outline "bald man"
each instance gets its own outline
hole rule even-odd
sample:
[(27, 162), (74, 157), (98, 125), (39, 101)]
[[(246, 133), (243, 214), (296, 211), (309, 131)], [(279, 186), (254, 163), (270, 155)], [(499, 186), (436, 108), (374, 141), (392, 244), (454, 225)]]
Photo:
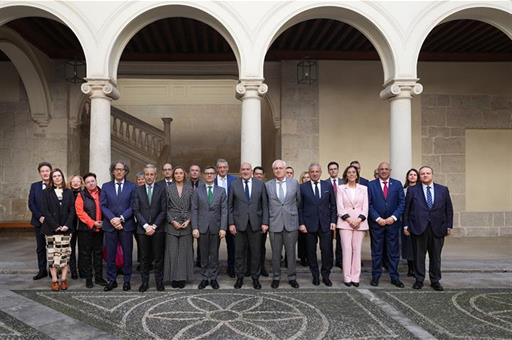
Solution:
[(403, 214), (405, 207), (405, 197), (402, 185), (400, 181), (390, 177), (391, 173), (391, 168), (389, 162), (381, 162), (378, 167), (378, 177), (368, 183), (369, 209), (369, 221), (372, 234), (371, 241), (372, 265), (372, 278), (370, 284), (373, 286), (378, 286), (380, 277), (382, 273), (382, 265), (384, 257), (387, 258), (391, 283), (397, 287), (403, 288), (404, 284), (400, 281), (398, 272), (399, 252), (399, 241), (401, 229), (399, 219)]

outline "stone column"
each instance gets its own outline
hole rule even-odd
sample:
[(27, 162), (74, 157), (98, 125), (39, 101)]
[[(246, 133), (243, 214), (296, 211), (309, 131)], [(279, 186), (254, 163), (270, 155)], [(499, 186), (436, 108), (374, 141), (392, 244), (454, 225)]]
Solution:
[(90, 96), (91, 104), (90, 127), (90, 147), (89, 170), (97, 175), (97, 180), (99, 185), (104, 183), (110, 181), (109, 167), (111, 162), (111, 100), (119, 98), (119, 93), (115, 85), (107, 79), (87, 79), (86, 83), (82, 84), (81, 89), (83, 93)]
[(389, 100), (390, 104), (390, 161), (394, 177), (402, 180), (406, 173), (412, 166), (412, 108), (411, 101), (413, 96), (421, 94), (423, 90), (423, 86), (414, 80), (395, 80), (387, 84), (380, 94), (380, 98)]
[(241, 80), (236, 87), (237, 96), (242, 102), (241, 125), (241, 162), (248, 162), (255, 166), (261, 165), (262, 160), (261, 125), (261, 97), (268, 91), (268, 86), (260, 80)]
[(169, 117), (163, 117), (165, 118), (161, 118), (163, 122), (164, 126), (165, 143), (167, 146), (167, 152), (165, 162), (171, 162), (171, 124), (173, 120), (173, 118)]

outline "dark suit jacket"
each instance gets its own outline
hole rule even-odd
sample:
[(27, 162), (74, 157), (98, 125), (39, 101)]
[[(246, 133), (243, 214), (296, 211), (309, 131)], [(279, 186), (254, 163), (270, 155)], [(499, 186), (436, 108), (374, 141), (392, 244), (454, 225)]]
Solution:
[(416, 185), (408, 188), (406, 198), (406, 205), (404, 217), (404, 223), (409, 229), (412, 234), (417, 235), (421, 235), (426, 229), (430, 225), (435, 236), (440, 237), (447, 235), (447, 229), (453, 228), (453, 208), (448, 188), (435, 182), (433, 186), (434, 194), (434, 202), (431, 209), (428, 208), (421, 182)]
[[(42, 231), (45, 235), (64, 234), (75, 232), (75, 227), (73, 222), (75, 217), (75, 199), (72, 191), (67, 188), (63, 190), (63, 194), (62, 205), (59, 201), (55, 193), (54, 188), (49, 187), (43, 191), (41, 203), (41, 212), (44, 217), (45, 215), (45, 220), (42, 226)], [(67, 226), (69, 229), (65, 232), (55, 232), (55, 229), (60, 226)]]
[[(227, 194), (229, 195), (229, 191), (232, 184), (237, 178), (238, 177), (228, 174), (226, 175), (227, 179), (227, 182), (228, 190)], [(217, 185), (218, 185), (217, 178), (217, 176), (214, 181), (214, 184)]]
[(376, 179), (369, 182), (368, 186), (369, 206), (369, 222), (374, 225), (379, 217), (385, 219), (391, 216), (395, 216), (399, 220), (405, 208), (405, 197), (402, 185), (400, 181), (390, 178), (389, 178), (387, 199), (384, 199), (383, 191), (380, 184), (380, 180)]
[(370, 181), (367, 179), (363, 177), (360, 177), (359, 180), (359, 184), (363, 185), (368, 187)]
[(135, 223), (133, 217), (132, 201), (134, 192), (136, 187), (134, 183), (125, 180), (122, 191), (118, 197), (116, 194), (115, 181), (111, 181), (103, 184), (100, 198), (100, 202), (103, 215), (103, 230), (106, 232), (111, 232), (115, 230), (110, 221), (113, 217), (119, 217), (122, 215), (125, 220), (123, 224), (124, 231), (135, 231)]
[(214, 234), (218, 233), (220, 229), (225, 230), (227, 229), (228, 212), (227, 205), (227, 196), (224, 189), (215, 185), (213, 187), (213, 200), (212, 204), (208, 204), (207, 185), (200, 185), (194, 193), (192, 197), (191, 210), (191, 221), (193, 229), (197, 229), (203, 234), (207, 233)]
[(137, 221), (137, 234), (145, 234), (145, 229), (142, 227), (146, 224), (153, 225), (153, 224), (157, 226), (156, 232), (165, 232), (165, 226), (167, 210), (167, 197), (165, 185), (158, 185), (154, 182), (151, 204), (149, 202), (146, 190), (146, 184), (138, 187), (134, 190), (132, 206), (134, 215)]
[(28, 205), (31, 212), (32, 212), (31, 223), (34, 227), (41, 227), (41, 222), (40, 224), (39, 219), (42, 215), (41, 208), (43, 192), (42, 185), (42, 181), (38, 181), (31, 184), (28, 201)]
[(246, 231), (248, 223), (250, 222), (252, 232), (253, 231), (261, 231), (261, 225), (263, 224), (268, 225), (269, 221), (268, 208), (268, 199), (265, 184), (261, 181), (252, 177), (251, 199), (248, 201), (245, 194), (243, 179), (239, 178), (232, 182), (231, 188), (229, 194), (228, 207), (229, 205), (229, 225), (235, 224), (237, 230)]
[(308, 231), (313, 233), (319, 231), (326, 232), (330, 231), (330, 223), (337, 223), (336, 199), (332, 187), (331, 181), (320, 181), (319, 186), (321, 196), (319, 201), (314, 195), (314, 193), (311, 182), (307, 182), (300, 185), (301, 199), (298, 212), (299, 212), (299, 225), (305, 225)]

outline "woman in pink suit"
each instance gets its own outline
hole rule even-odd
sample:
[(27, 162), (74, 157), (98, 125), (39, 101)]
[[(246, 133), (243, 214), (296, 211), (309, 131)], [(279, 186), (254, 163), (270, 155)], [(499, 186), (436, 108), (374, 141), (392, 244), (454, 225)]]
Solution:
[(353, 166), (348, 166), (343, 173), (343, 179), (345, 184), (338, 185), (337, 196), (337, 210), (338, 218), (337, 227), (339, 230), (341, 238), (343, 255), (343, 266), (344, 284), (348, 287), (352, 285), (358, 288), (359, 284), (361, 269), (361, 258), (362, 242), (366, 232), (369, 228), (367, 220), (368, 212), (368, 198), (367, 187), (359, 184), (359, 173), (357, 168)]

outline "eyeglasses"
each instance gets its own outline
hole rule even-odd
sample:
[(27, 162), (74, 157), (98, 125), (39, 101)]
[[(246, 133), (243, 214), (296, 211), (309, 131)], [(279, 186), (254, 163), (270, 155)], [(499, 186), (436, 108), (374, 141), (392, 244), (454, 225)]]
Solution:
[(125, 169), (123, 168), (115, 168), (114, 171), (125, 171)]
[(213, 172), (206, 172), (203, 174), (208, 175), (214, 175), (217, 173)]

